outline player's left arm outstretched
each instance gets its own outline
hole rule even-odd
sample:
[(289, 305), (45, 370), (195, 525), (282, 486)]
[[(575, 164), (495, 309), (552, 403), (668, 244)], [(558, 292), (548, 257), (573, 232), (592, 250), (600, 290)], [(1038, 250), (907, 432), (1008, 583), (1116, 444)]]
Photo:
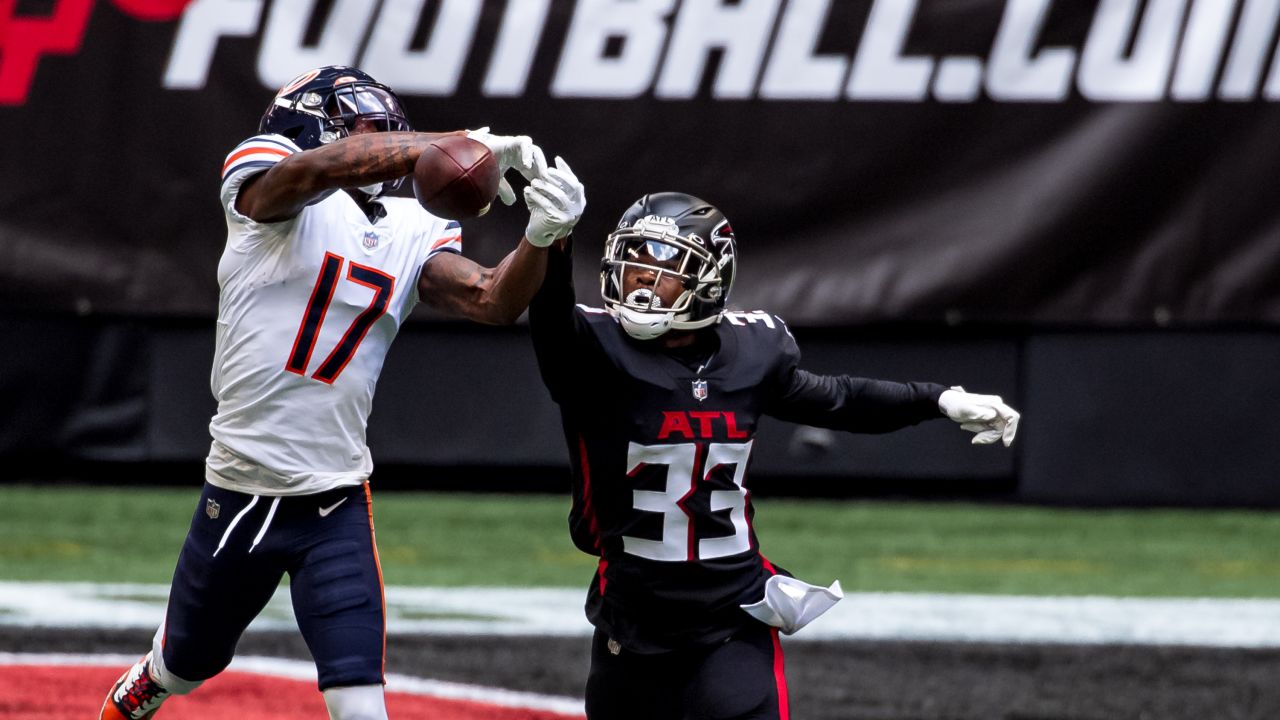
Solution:
[(522, 241), (494, 268), (485, 267), (456, 253), (439, 253), (424, 265), (418, 283), (420, 297), (429, 305), (452, 314), (488, 324), (511, 324), (524, 311), (542, 283), (547, 261), (547, 248), (558, 239), (567, 237), (585, 210), (585, 190), (564, 159), (557, 157), (555, 166), (543, 169), (524, 190), (524, 196), (530, 215)]
[(798, 367), (799, 353), (789, 334), (785, 343), (789, 346), (777, 376), (777, 386), (765, 413), (783, 420), (820, 427), (863, 433), (886, 433), (940, 417), (946, 417), (960, 424), (962, 429), (975, 433), (973, 444), (990, 444), (1000, 440), (1007, 447), (1013, 442), (1020, 417), (1019, 413), (997, 396), (968, 393), (958, 386), (949, 389), (940, 384), (919, 382), (902, 383), (844, 375), (823, 375), (811, 373)]

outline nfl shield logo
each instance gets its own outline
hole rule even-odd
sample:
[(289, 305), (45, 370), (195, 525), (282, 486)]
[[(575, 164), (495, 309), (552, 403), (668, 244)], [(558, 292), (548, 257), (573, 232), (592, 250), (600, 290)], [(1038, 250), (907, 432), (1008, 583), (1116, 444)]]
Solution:
[(220, 505), (214, 499), (208, 499), (206, 505), (205, 511), (207, 516), (211, 519), (218, 519), (220, 512)]
[(700, 379), (692, 381), (692, 389), (693, 397), (700, 402), (705, 400), (708, 395), (708, 386), (707, 381)]
[(379, 240), (377, 234), (372, 231), (365, 231), (363, 238), (363, 244), (365, 248), (372, 249), (377, 247)]

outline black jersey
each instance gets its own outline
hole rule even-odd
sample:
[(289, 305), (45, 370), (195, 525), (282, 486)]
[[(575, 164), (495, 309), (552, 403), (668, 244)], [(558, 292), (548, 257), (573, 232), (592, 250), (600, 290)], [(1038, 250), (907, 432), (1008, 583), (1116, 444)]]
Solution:
[(761, 554), (752, 526), (753, 515), (747, 473), (755, 434), (762, 414), (815, 426), (859, 432), (886, 432), (941, 416), (937, 403), (944, 386), (922, 383), (901, 384), (846, 376), (820, 376), (798, 369), (800, 352), (784, 322), (764, 312), (726, 313), (720, 323), (701, 331), (693, 347), (675, 350), (629, 337), (608, 311), (575, 305), (568, 252), (552, 248), (543, 286), (530, 306), (530, 326), (542, 376), (561, 412), (573, 478), (573, 499), (569, 522), (576, 547), (601, 558), (589, 592), (586, 611), (591, 622), (632, 652), (655, 652), (723, 640), (752, 619), (738, 606), (762, 599), (764, 582), (775, 570)]

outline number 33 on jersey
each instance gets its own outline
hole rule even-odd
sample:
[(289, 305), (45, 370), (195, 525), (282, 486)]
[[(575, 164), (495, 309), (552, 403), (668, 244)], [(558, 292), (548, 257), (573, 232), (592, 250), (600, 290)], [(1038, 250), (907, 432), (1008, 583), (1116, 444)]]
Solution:
[[(747, 491), (743, 485), (752, 443), (685, 443), (669, 445), (642, 445), (632, 442), (628, 449), (628, 476), (643, 484), (642, 474), (656, 470), (657, 489), (633, 489), (633, 507), (638, 511), (661, 514), (663, 519), (660, 541), (623, 535), (623, 550), (627, 553), (656, 561), (689, 561), (708, 560), (741, 554), (751, 549), (747, 513)], [(723, 525), (723, 521), (717, 522), (717, 516), (726, 512), (732, 535), (706, 537), (698, 533), (697, 518), (706, 518), (706, 525)]]

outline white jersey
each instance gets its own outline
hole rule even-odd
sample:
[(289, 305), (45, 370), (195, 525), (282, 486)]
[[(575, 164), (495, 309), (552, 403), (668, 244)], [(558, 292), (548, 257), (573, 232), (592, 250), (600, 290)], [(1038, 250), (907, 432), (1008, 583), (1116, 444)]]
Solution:
[(235, 210), (236, 195), (246, 180), (300, 149), (281, 135), (258, 135), (242, 143), (228, 156), (222, 171), (221, 200), (228, 227), (227, 243), (218, 267), (220, 298), (211, 386), (219, 407), (209, 426), (213, 440), (205, 476), (211, 484), (236, 491), (269, 495), (309, 494), (365, 481), (373, 467), (366, 441), (366, 426), (378, 377), (395, 334), (418, 300), (417, 279), (426, 260), (440, 252), (461, 252), (461, 230), (458, 223), (430, 216), (411, 198), (381, 198), (386, 213), (372, 224), (350, 196), (340, 190), (309, 206), (291, 220), (259, 224)]

